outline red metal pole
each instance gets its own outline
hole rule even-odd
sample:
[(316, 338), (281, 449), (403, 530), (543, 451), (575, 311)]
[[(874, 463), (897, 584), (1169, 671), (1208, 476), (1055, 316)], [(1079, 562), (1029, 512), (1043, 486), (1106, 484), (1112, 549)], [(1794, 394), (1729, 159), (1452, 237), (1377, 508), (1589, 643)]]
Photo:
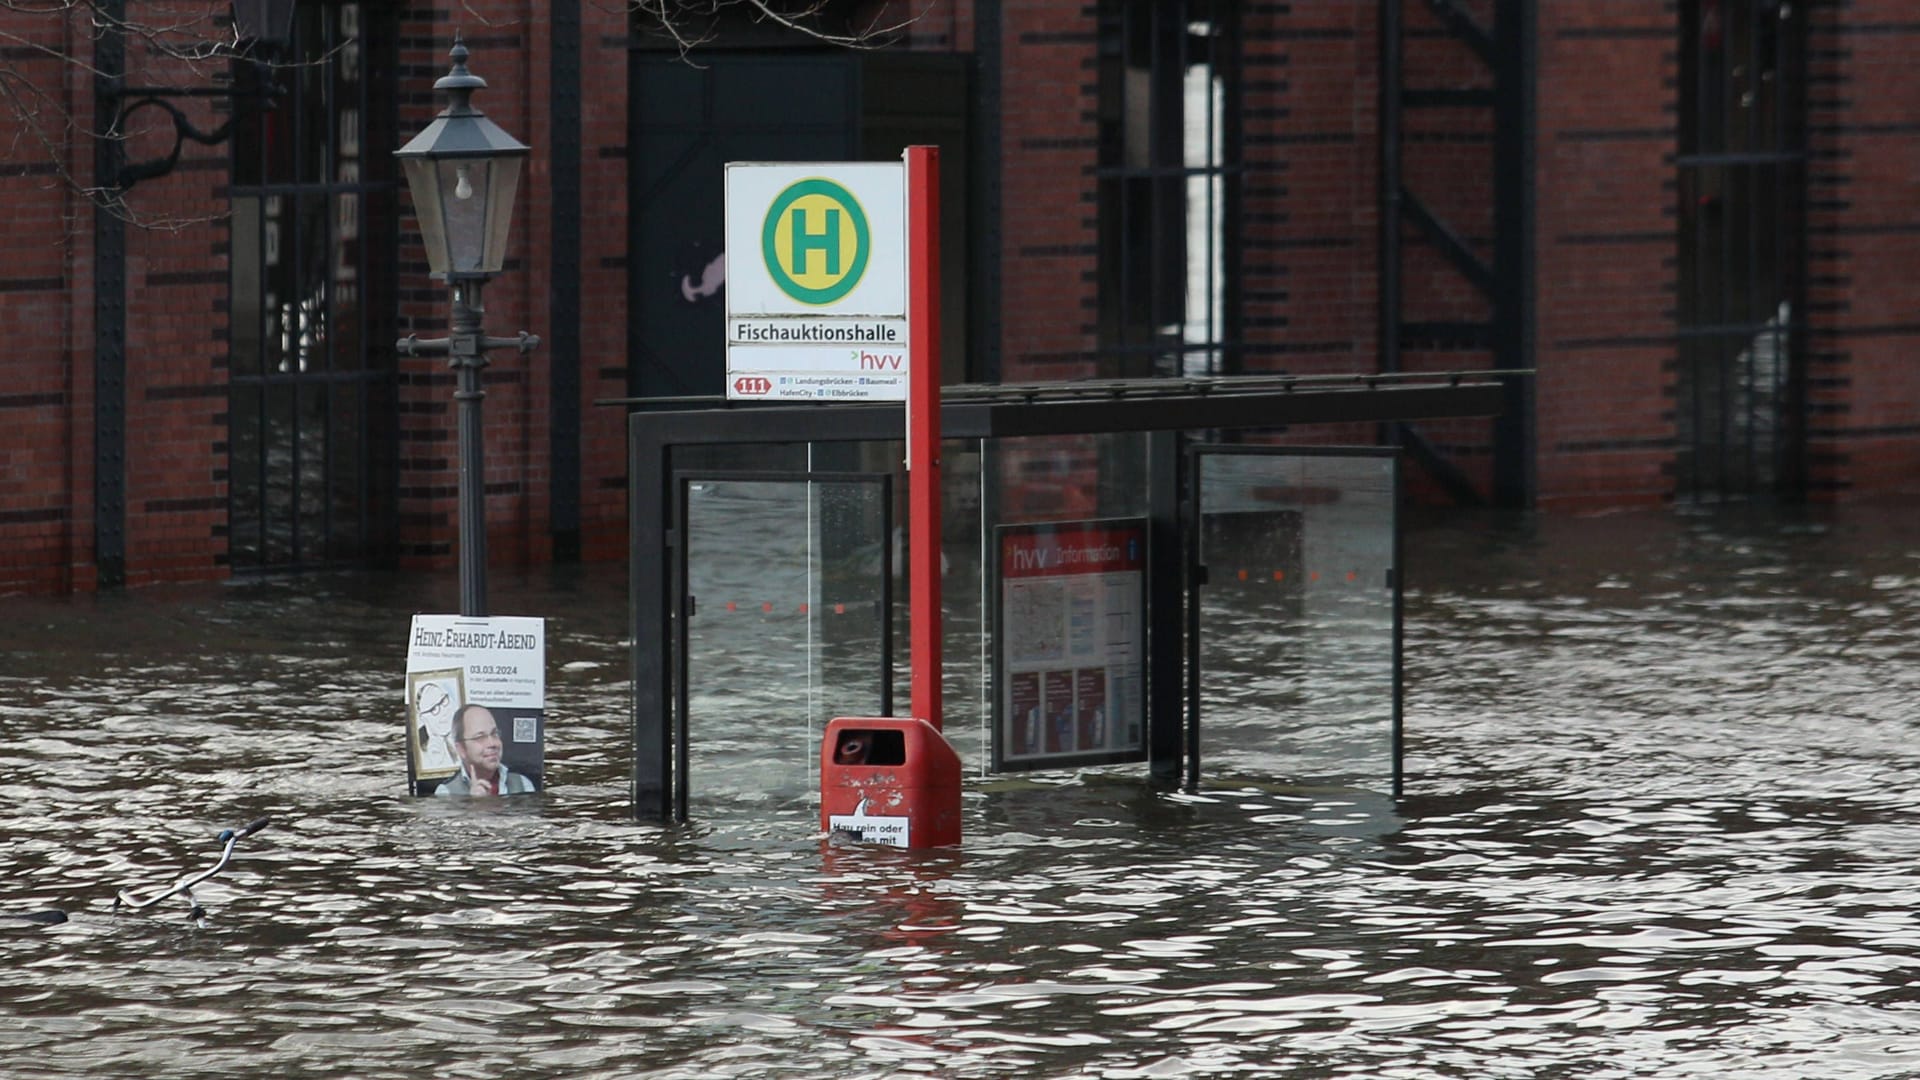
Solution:
[(942, 727), (940, 421), (939, 157), (937, 147), (911, 146), (904, 151), (907, 173), (909, 378), (907, 432), (910, 605), (911, 715), (929, 723), (938, 732)]

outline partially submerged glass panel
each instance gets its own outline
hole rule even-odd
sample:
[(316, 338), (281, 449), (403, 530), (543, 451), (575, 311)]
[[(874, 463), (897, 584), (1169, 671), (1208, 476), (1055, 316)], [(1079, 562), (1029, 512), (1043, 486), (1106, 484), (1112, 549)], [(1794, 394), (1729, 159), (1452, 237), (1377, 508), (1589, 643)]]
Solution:
[(1199, 696), (1201, 757), (1210, 776), (1226, 774), (1380, 788), (1394, 776), (1397, 720), (1396, 625), (1395, 460), (1382, 452), (1357, 451), (1340, 455), (1266, 448), (1207, 448), (1196, 454), (1199, 493), (1199, 561), (1205, 570), (1199, 593)]
[[(942, 441), (942, 551), (943, 733), (960, 756), (965, 774), (985, 774), (992, 692), (985, 576), (978, 556), (987, 542), (990, 517), (985, 511), (990, 497), (981, 439)], [(903, 641), (910, 621), (906, 571), (903, 565), (895, 597), (898, 621)], [(909, 695), (903, 690), (896, 700), (899, 715), (909, 715)], [(912, 669), (904, 659), (896, 674), (903, 689)], [(905, 492), (906, 475), (899, 480)]]
[[(817, 756), (825, 722), (839, 715), (885, 715), (888, 650), (887, 571), (890, 559), (888, 486), (884, 477), (827, 479), (781, 478), (769, 473), (733, 473), (711, 468), (680, 473), (687, 541), (685, 572), (684, 705), (689, 732), (688, 775), (691, 792), (703, 799), (805, 803), (818, 794)], [(752, 731), (749, 739), (720, 739), (717, 730)], [(703, 718), (727, 715), (726, 725), (703, 725)]]

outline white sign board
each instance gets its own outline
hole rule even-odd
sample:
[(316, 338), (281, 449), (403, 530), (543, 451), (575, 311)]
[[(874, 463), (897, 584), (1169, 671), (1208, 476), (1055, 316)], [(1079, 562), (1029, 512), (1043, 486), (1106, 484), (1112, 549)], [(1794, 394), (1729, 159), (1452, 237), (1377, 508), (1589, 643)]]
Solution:
[(727, 275), (727, 396), (732, 399), (905, 400), (907, 387), (907, 277), (905, 168), (900, 163), (729, 164), (725, 171)]
[(855, 840), (884, 846), (911, 847), (911, 818), (904, 816), (868, 814), (868, 801), (863, 798), (851, 814), (829, 816), (830, 832), (846, 835)]
[(536, 617), (415, 614), (409, 633), (406, 688), (409, 777), (414, 794), (523, 794), (541, 789), (544, 764), (544, 620)]

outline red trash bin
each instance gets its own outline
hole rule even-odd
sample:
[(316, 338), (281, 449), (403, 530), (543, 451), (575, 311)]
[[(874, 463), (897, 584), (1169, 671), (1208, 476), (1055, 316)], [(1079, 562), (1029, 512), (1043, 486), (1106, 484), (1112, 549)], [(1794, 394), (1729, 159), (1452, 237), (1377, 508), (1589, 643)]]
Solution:
[(823, 740), (821, 756), (821, 826), (826, 832), (848, 834), (859, 840), (913, 849), (960, 844), (960, 758), (943, 736), (925, 721), (917, 718), (874, 718), (840, 717), (829, 722)]

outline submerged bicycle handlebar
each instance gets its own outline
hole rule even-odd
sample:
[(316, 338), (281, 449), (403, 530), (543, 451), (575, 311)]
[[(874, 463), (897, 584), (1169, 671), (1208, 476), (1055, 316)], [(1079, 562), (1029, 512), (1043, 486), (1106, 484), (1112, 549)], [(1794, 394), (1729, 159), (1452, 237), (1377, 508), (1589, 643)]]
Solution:
[(271, 819), (263, 816), (237, 830), (229, 829), (221, 831), (215, 838), (225, 844), (217, 863), (207, 870), (190, 878), (185, 878), (145, 899), (136, 899), (130, 890), (123, 889), (116, 896), (114, 905), (115, 911), (124, 906), (133, 910), (141, 910), (174, 895), (185, 893), (190, 904), (192, 917), (198, 917), (204, 912), (192, 897), (191, 889), (221, 871), (228, 864), (238, 841), (266, 827)]
[(222, 841), (242, 839), (266, 827), (270, 822), (270, 818), (262, 817), (251, 822), (236, 832), (232, 830), (223, 830), (216, 838)]

